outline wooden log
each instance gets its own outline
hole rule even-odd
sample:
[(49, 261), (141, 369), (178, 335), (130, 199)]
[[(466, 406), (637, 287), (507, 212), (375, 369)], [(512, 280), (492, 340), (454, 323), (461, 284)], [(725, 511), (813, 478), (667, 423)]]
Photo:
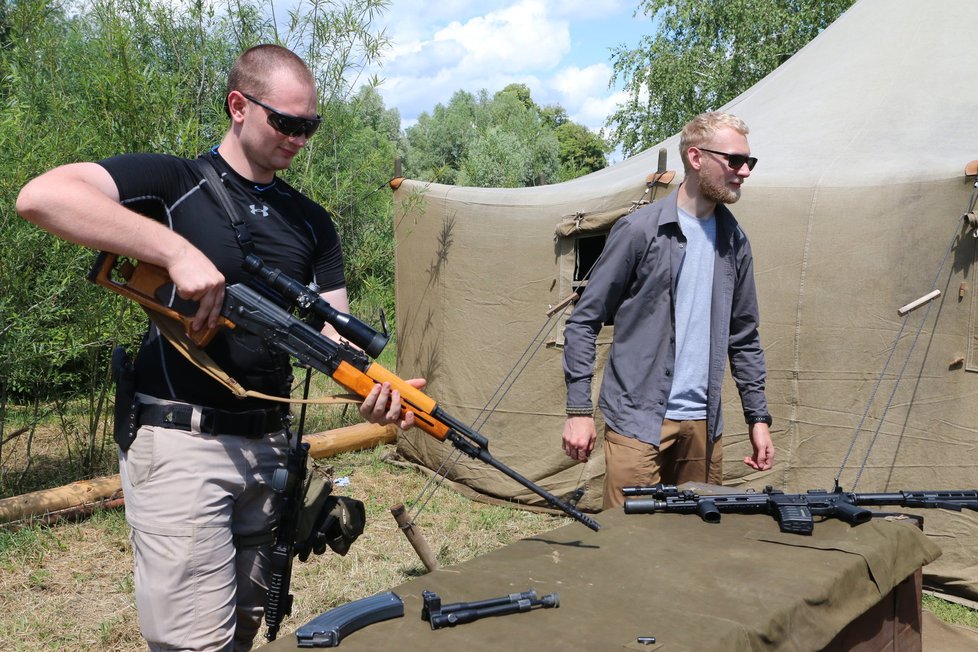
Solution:
[[(114, 507), (123, 505), (120, 475), (79, 481), (64, 486), (34, 492), (0, 500), (0, 524), (29, 519), (41, 519), (52, 514), (54, 521), (78, 515), (85, 515), (101, 507)], [(394, 425), (382, 426), (369, 423), (364, 423), (308, 435), (303, 438), (310, 446), (310, 455), (316, 459), (324, 458), (344, 452), (370, 448), (382, 443), (390, 443), (396, 441), (397, 429)]]
[(33, 523), (37, 523), (50, 526), (64, 521), (73, 522), (82, 520), (101, 510), (107, 510), (119, 508), (124, 506), (124, 499), (120, 493), (117, 498), (112, 498), (76, 506), (55, 512), (51, 512), (8, 523), (0, 524), (0, 527), (15, 529)]
[(393, 425), (382, 426), (370, 423), (363, 423), (314, 434), (305, 435), (302, 440), (310, 445), (309, 455), (315, 459), (329, 457), (344, 452), (371, 448), (382, 443), (393, 443), (397, 436), (397, 428)]
[(4, 523), (55, 512), (60, 512), (79, 506), (92, 504), (106, 500), (112, 500), (122, 496), (120, 475), (79, 481), (60, 487), (34, 492), (0, 500), (0, 523)]

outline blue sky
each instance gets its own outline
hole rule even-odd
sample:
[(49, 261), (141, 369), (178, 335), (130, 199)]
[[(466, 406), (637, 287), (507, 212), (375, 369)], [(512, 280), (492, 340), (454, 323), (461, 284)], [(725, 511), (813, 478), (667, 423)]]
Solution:
[(642, 36), (650, 32), (651, 19), (643, 15), (633, 17), (638, 0), (440, 0), (393, 0), (381, 20), (393, 44), (379, 69), (373, 71), (384, 80), (379, 88), (387, 107), (399, 109), (404, 127), (412, 125), (421, 112), (431, 112), (437, 103), (446, 104), (456, 90), (463, 89), (475, 93), (484, 88), (491, 94), (514, 82), (527, 84), (537, 105), (560, 103), (573, 120), (598, 131), (621, 98), (619, 89), (608, 88), (611, 74), (610, 48), (621, 44), (634, 49)]

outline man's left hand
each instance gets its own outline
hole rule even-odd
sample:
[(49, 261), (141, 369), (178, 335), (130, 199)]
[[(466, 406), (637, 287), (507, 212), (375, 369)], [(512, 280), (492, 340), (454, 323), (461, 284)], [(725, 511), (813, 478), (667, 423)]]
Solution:
[(744, 463), (752, 468), (756, 470), (768, 470), (772, 468), (775, 452), (768, 425), (765, 423), (755, 423), (750, 426), (750, 437), (753, 448), (753, 455), (744, 458)]
[[(390, 382), (383, 382), (375, 385), (364, 400), (359, 409), (361, 415), (365, 420), (378, 425), (396, 424), (401, 430), (407, 430), (415, 425), (415, 414), (409, 410), (402, 410), (400, 391), (392, 388)], [(417, 389), (421, 389), (427, 384), (425, 379), (416, 378), (406, 380), (407, 384)]]

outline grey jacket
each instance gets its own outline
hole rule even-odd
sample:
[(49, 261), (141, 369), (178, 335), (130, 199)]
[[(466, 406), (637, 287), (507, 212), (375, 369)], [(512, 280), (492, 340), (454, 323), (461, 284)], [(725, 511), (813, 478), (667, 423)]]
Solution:
[[(606, 424), (616, 432), (658, 446), (675, 365), (674, 296), (686, 241), (678, 221), (677, 204), (678, 190), (668, 196), (619, 220), (613, 227), (586, 288), (566, 325), (563, 361), (567, 391), (567, 414), (589, 413), (592, 408), (591, 383), (594, 371), (596, 337), (603, 324), (614, 319), (613, 343), (606, 363), (599, 403)], [(751, 248), (746, 235), (728, 209), (721, 204), (716, 207), (717, 241), (711, 312), (711, 349), (708, 388), (707, 423), (711, 440), (722, 435), (721, 389), (727, 355), (746, 418), (768, 414), (764, 391), (766, 372), (764, 356), (757, 328), (759, 321)]]

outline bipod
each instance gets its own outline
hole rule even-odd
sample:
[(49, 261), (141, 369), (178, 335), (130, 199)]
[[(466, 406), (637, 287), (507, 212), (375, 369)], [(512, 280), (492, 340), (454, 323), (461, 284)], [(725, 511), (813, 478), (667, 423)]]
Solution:
[(485, 617), (503, 615), (528, 611), (536, 607), (547, 608), (559, 608), (559, 597), (557, 593), (548, 594), (539, 599), (535, 590), (531, 589), (525, 592), (474, 602), (461, 602), (442, 605), (441, 599), (436, 593), (426, 590), (422, 592), (423, 599), (422, 620), (429, 621), (432, 630), (468, 623)]

